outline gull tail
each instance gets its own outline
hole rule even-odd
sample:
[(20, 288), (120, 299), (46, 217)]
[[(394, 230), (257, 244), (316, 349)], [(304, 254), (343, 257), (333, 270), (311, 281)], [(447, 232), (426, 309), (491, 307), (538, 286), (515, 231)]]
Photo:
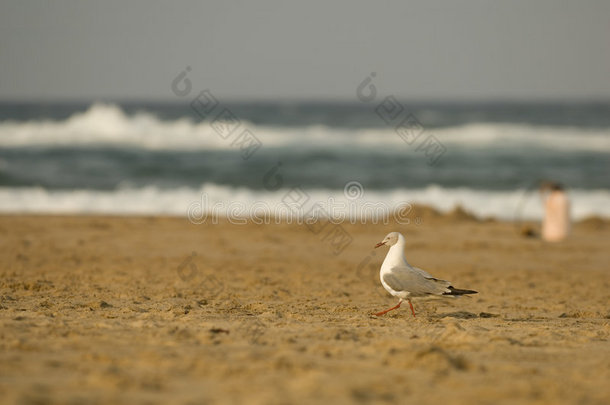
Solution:
[(461, 289), (457, 289), (451, 286), (448, 287), (449, 292), (444, 292), (442, 295), (460, 296), (461, 295), (475, 294), (479, 292), (472, 290)]

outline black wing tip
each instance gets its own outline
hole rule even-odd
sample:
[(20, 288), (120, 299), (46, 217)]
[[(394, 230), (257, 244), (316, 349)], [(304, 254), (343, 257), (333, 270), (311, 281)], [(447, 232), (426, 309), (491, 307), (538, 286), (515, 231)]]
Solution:
[(473, 290), (459, 289), (457, 289), (451, 286), (450, 286), (447, 288), (451, 291), (443, 293), (443, 295), (462, 295), (477, 294), (478, 292)]

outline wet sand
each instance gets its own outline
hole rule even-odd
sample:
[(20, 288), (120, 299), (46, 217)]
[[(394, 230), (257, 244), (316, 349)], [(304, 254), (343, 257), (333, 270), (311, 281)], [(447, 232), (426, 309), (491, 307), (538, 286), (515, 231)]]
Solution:
[[(80, 403), (85, 404), (203, 404), (414, 403), (421, 404), (610, 403), (610, 224), (597, 219), (577, 224), (570, 240), (555, 245), (521, 236), (513, 224), (469, 219), (466, 215), (436, 216), (423, 211), (419, 225), (343, 224), (351, 243), (343, 247), (323, 228), (317, 235), (304, 225), (273, 225), (191, 224), (182, 218), (21, 216), (0, 216), (0, 402), (26, 404)], [(455, 287), (479, 290), (472, 298), (414, 301), (417, 317), (413, 318), (407, 305), (380, 318), (369, 315), (397, 303), (381, 288), (377, 272), (387, 250), (371, 248), (393, 229), (406, 235), (408, 261), (454, 283)]]

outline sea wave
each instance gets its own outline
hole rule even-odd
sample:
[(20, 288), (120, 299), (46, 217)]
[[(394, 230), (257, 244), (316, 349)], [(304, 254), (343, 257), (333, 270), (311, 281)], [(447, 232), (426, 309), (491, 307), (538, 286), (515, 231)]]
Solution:
[[(380, 124), (379, 128), (352, 129), (319, 125), (284, 127), (256, 125), (245, 121), (230, 135), (221, 138), (209, 121), (196, 122), (189, 110), (185, 107), (185, 117), (173, 120), (162, 120), (149, 112), (139, 112), (128, 116), (118, 105), (97, 103), (84, 112), (77, 113), (64, 120), (0, 121), (0, 147), (64, 147), (68, 146), (89, 147), (101, 146), (122, 148), (126, 147), (159, 150), (219, 150), (232, 148), (232, 138), (245, 129), (249, 130), (268, 148), (296, 147), (329, 148), (374, 148), (405, 147), (404, 141), (398, 136), (393, 127)], [(428, 136), (433, 135), (448, 148), (537, 148), (562, 151), (592, 151), (601, 152), (610, 151), (610, 128), (586, 129), (575, 127), (496, 123), (472, 123), (466, 125), (424, 130), (411, 146)]]
[[(347, 218), (362, 218), (364, 210), (369, 213), (385, 207), (388, 213), (403, 208), (408, 204), (421, 204), (433, 207), (442, 212), (447, 212), (459, 205), (479, 218), (494, 218), (504, 220), (539, 220), (542, 216), (541, 202), (537, 193), (523, 189), (508, 191), (489, 191), (466, 188), (445, 188), (434, 185), (417, 189), (366, 190), (361, 188), (349, 190), (311, 189), (282, 189), (274, 191), (262, 191), (207, 183), (196, 189), (187, 187), (166, 189), (151, 186), (140, 188), (125, 187), (110, 191), (94, 190), (50, 190), (34, 187), (0, 188), (0, 212), (5, 213), (154, 215), (186, 216), (190, 213), (213, 213), (221, 216), (234, 215), (246, 217), (262, 211), (270, 215), (286, 215), (286, 202), (294, 201), (299, 196), (306, 196), (304, 209), (307, 210), (317, 204), (327, 210), (334, 206), (332, 213)], [(585, 190), (573, 189), (568, 192), (572, 202), (572, 217), (577, 220), (590, 216), (610, 217), (610, 190)]]

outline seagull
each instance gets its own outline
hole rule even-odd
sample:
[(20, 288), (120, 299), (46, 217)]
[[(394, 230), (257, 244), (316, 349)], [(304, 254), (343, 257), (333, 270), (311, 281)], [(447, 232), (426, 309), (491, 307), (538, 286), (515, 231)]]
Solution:
[(403, 235), (398, 232), (391, 232), (379, 243), (374, 247), (377, 248), (385, 245), (390, 247), (380, 270), (380, 277), (381, 283), (386, 290), (394, 296), (399, 298), (398, 304), (390, 309), (373, 314), (376, 316), (380, 316), (400, 307), (401, 303), (406, 299), (410, 306), (413, 315), (415, 318), (415, 312), (410, 298), (430, 296), (458, 296), (472, 294), (476, 294), (477, 291), (453, 288), (449, 281), (447, 281), (435, 278), (425, 271), (409, 264), (404, 257), (404, 250), (406, 241)]

